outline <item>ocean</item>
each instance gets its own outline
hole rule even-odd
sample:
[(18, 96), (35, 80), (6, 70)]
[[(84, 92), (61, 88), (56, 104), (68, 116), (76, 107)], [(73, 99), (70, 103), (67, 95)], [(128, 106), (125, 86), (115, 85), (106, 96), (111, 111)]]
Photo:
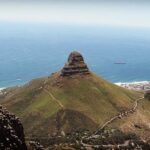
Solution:
[[(0, 23), (0, 88), (23, 84), (35, 78), (46, 76), (61, 69), (66, 61), (68, 56), (71, 51), (76, 50), (80, 52), (84, 57), (85, 61), (88, 65), (90, 70), (96, 73), (105, 79), (110, 81), (114, 83), (119, 82), (129, 82), (150, 81), (150, 28), (121, 27), (99, 26), (90, 26), (68, 25), (61, 25), (47, 24), (33, 23), (35, 24), (27, 23)], [(114, 64), (120, 62), (126, 64)]]

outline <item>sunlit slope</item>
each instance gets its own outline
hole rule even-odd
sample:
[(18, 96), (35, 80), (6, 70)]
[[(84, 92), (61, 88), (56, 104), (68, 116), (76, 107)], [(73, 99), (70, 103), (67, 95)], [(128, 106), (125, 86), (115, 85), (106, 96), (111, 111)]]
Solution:
[(42, 135), (47, 137), (48, 133), (55, 133), (63, 131), (65, 132), (69, 132), (76, 129), (83, 128), (87, 128), (93, 130), (100, 124), (101, 124), (109, 118), (114, 115), (121, 111), (131, 107), (135, 99), (141, 95), (136, 92), (126, 90), (108, 82), (100, 78), (93, 74), (85, 75), (75, 75), (71, 77), (59, 77), (59, 72), (49, 77), (34, 80), (27, 84), (21, 87), (12, 88), (7, 90), (4, 96), (1, 96), (1, 103), (7, 107), (11, 111), (18, 115), (21, 118), (25, 128), (26, 133), (30, 135), (34, 134), (37, 135), (44, 134)]
[(109, 126), (108, 125), (108, 129), (110, 126), (110, 128), (112, 127), (117, 128), (123, 131), (123, 132), (127, 132), (134, 133), (143, 140), (148, 141), (150, 142), (150, 101), (147, 99), (142, 99), (138, 104), (138, 106), (135, 112), (134, 113), (129, 115), (129, 116), (122, 119), (120, 119), (116, 121)]

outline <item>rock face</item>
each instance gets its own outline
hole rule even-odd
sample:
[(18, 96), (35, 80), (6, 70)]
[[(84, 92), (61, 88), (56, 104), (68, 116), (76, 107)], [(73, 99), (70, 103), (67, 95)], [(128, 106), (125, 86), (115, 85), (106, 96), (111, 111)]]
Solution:
[(88, 68), (84, 61), (84, 60), (81, 54), (75, 51), (73, 51), (69, 56), (68, 61), (65, 65), (61, 71), (61, 75), (64, 76), (69, 76), (77, 74), (88, 74), (90, 73)]
[(7, 150), (5, 149), (12, 150), (27, 150), (27, 148), (25, 142), (24, 136), (23, 127), (19, 119), (20, 118), (18, 118), (13, 114), (7, 111), (5, 107), (4, 109), (0, 104), (0, 150)]
[(146, 91), (145, 96), (144, 94), (144, 98), (148, 99), (149, 101), (150, 99), (150, 91)]

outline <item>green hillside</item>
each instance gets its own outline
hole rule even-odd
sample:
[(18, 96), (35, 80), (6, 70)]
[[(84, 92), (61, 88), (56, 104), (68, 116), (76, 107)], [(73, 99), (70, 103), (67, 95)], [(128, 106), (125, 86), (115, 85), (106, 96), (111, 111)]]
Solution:
[(34, 80), (24, 86), (7, 89), (5, 95), (0, 97), (3, 105), (4, 105), (11, 111), (18, 115), (22, 120), (26, 132), (28, 136), (36, 135), (37, 136), (48, 136), (48, 134), (56, 133), (61, 131), (68, 132), (80, 128), (87, 128), (93, 130), (109, 118), (113, 116), (119, 112), (131, 107), (132, 107), (133, 103), (136, 98), (140, 97), (140, 93), (138, 93), (121, 88), (106, 81), (98, 77), (94, 74), (84, 75), (75, 75), (72, 77), (60, 77), (58, 72), (50, 77), (43, 78)]
[[(10, 88), (3, 90), (0, 96), (0, 101), (2, 105), (6, 106), (8, 110), (14, 113), (20, 117), (24, 126), (25, 130), (26, 137), (33, 137), (46, 138), (51, 135), (69, 133), (76, 130), (83, 129), (95, 130), (113, 117), (119, 114), (128, 110), (132, 110), (135, 103), (137, 99), (143, 97), (143, 93), (128, 90), (115, 85), (106, 81), (101, 78), (90, 72), (87, 66), (84, 62), (84, 60), (80, 53), (76, 52), (72, 52), (69, 57), (67, 62), (61, 71), (52, 75), (48, 77), (36, 79), (22, 86)], [(150, 133), (149, 123), (150, 121), (150, 101), (142, 99), (142, 101), (140, 101), (140, 105), (137, 105), (137, 109), (133, 110), (132, 114), (128, 115), (125, 119), (121, 119), (109, 124), (109, 127), (116, 127), (126, 131), (130, 130), (138, 134)], [(142, 127), (140, 132), (136, 127), (135, 124), (140, 124)]]

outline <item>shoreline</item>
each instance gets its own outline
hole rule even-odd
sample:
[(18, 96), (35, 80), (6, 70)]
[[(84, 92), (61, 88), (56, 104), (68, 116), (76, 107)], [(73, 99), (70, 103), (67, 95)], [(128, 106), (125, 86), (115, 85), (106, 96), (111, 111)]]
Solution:
[(5, 87), (0, 87), (0, 95), (4, 94), (3, 91), (3, 90), (7, 88)]
[(114, 83), (114, 84), (119, 86), (130, 90), (141, 91), (150, 91), (150, 81), (134, 81), (132, 82), (120, 82)]
[(0, 87), (0, 91), (4, 90), (5, 89), (9, 87)]
[(16, 84), (12, 84), (9, 86), (0, 86), (0, 92), (3, 90), (8, 89), (6, 88), (18, 87), (22, 86), (31, 81), (31, 80), (27, 81), (26, 81), (19, 84), (20, 83)]

